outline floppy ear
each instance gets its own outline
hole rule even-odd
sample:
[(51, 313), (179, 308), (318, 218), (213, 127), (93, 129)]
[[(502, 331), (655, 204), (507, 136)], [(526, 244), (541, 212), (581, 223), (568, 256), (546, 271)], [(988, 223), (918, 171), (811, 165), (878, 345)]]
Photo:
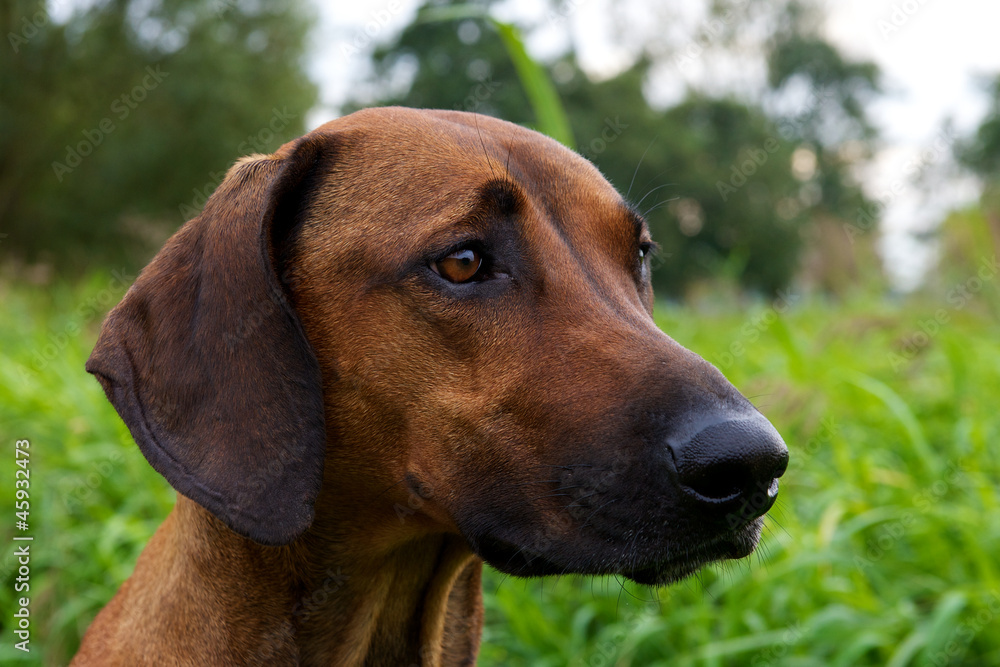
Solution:
[(319, 366), (275, 268), (281, 245), (291, 232), (298, 206), (322, 151), (322, 140), (309, 136), (277, 156), (259, 156), (238, 161), (208, 201), (201, 215), (187, 223), (170, 239), (107, 318), (86, 367), (99, 381), (150, 464), (180, 493), (202, 505), (238, 533), (266, 545), (288, 544), (309, 527), (321, 483), (325, 448), (325, 431)]

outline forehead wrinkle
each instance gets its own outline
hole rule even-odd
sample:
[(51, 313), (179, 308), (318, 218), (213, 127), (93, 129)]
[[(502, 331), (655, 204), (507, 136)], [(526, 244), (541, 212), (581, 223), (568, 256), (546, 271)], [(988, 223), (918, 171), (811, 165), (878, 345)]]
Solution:
[(470, 198), (461, 208), (460, 212), (442, 219), (426, 231), (416, 243), (420, 246), (425, 246), (437, 239), (439, 243), (444, 243), (449, 237), (453, 237), (451, 242), (461, 242), (468, 232), (477, 232), (485, 234), (495, 227), (498, 219), (502, 215), (494, 204), (480, 194)]
[(609, 254), (616, 255), (625, 247), (631, 247), (636, 241), (634, 219), (623, 212), (623, 203), (617, 192), (612, 189), (597, 188), (590, 182), (566, 183), (563, 189), (550, 188), (540, 200), (547, 219), (567, 245), (577, 253), (585, 255), (592, 261), (599, 261)]
[(620, 218), (618, 210), (623, 204), (621, 197), (601, 176), (591, 164), (567, 150), (569, 157), (560, 155), (556, 159), (542, 152), (520, 151), (511, 159), (511, 171), (521, 177), (531, 198), (535, 200), (544, 211), (545, 217), (570, 245), (577, 246), (581, 241), (581, 236), (588, 237), (601, 233), (609, 217)]

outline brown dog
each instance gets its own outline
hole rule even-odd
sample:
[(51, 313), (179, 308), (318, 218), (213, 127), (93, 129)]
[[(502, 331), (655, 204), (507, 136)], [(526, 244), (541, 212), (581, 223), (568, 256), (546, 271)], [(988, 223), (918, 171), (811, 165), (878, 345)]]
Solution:
[(149, 543), (130, 578), (90, 627), (74, 664), (157, 665), (471, 665), (475, 662), (482, 622), (481, 562), (517, 576), (616, 573), (654, 586), (683, 578), (710, 560), (744, 557), (754, 549), (788, 452), (774, 428), (709, 364), (670, 339), (653, 325), (647, 226), (590, 163), (548, 138), (508, 123), (465, 113), (384, 108), (364, 111), (331, 122), (269, 156), (253, 156), (237, 162), (201, 213), (170, 240), (108, 317), (87, 368), (96, 375), (148, 460), (179, 491), (177, 506)]

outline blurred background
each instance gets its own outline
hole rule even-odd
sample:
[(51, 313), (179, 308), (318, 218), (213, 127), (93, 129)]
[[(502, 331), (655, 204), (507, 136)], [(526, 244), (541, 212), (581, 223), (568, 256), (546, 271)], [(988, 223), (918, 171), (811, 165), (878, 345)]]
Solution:
[[(760, 550), (746, 562), (711, 566), (689, 582), (654, 591), (611, 578), (519, 581), (487, 573), (483, 665), (1000, 665), (1000, 418), (1000, 293), (1000, 54), (995, 38), (1000, 8), (981, 2), (763, 0), (476, 2), (360, 0), (350, 3), (242, 0), (12, 0), (0, 7), (0, 420), (3, 480), (14, 480), (13, 440), (32, 441), (32, 654), (16, 651), (10, 623), (15, 597), (14, 520), (0, 522), (1, 659), (65, 665), (91, 619), (131, 571), (137, 554), (173, 504), (173, 491), (147, 465), (98, 386), (82, 369), (102, 319), (167, 237), (199, 211), (235, 158), (274, 149), (328, 120), (362, 107), (388, 104), (465, 110), (499, 117), (546, 132), (589, 158), (645, 216), (663, 249), (653, 270), (658, 322), (671, 336), (717, 365), (774, 422), (790, 446), (793, 458)], [(3, 516), (14, 516), (14, 490), (0, 494)]]

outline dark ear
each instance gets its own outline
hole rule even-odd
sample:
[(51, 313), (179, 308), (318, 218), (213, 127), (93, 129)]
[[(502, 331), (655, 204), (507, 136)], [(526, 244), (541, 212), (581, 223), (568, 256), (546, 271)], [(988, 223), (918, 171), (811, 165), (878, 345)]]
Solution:
[(150, 464), (180, 493), (196, 501), (238, 533), (266, 545), (288, 544), (309, 527), (321, 483), (325, 449), (325, 430), (319, 366), (277, 272), (275, 262), (294, 223), (295, 212), (323, 150), (321, 138), (306, 137), (280, 155), (245, 158), (230, 170), (199, 216), (182, 227), (147, 266), (119, 305), (109, 313), (86, 367), (99, 381)]

